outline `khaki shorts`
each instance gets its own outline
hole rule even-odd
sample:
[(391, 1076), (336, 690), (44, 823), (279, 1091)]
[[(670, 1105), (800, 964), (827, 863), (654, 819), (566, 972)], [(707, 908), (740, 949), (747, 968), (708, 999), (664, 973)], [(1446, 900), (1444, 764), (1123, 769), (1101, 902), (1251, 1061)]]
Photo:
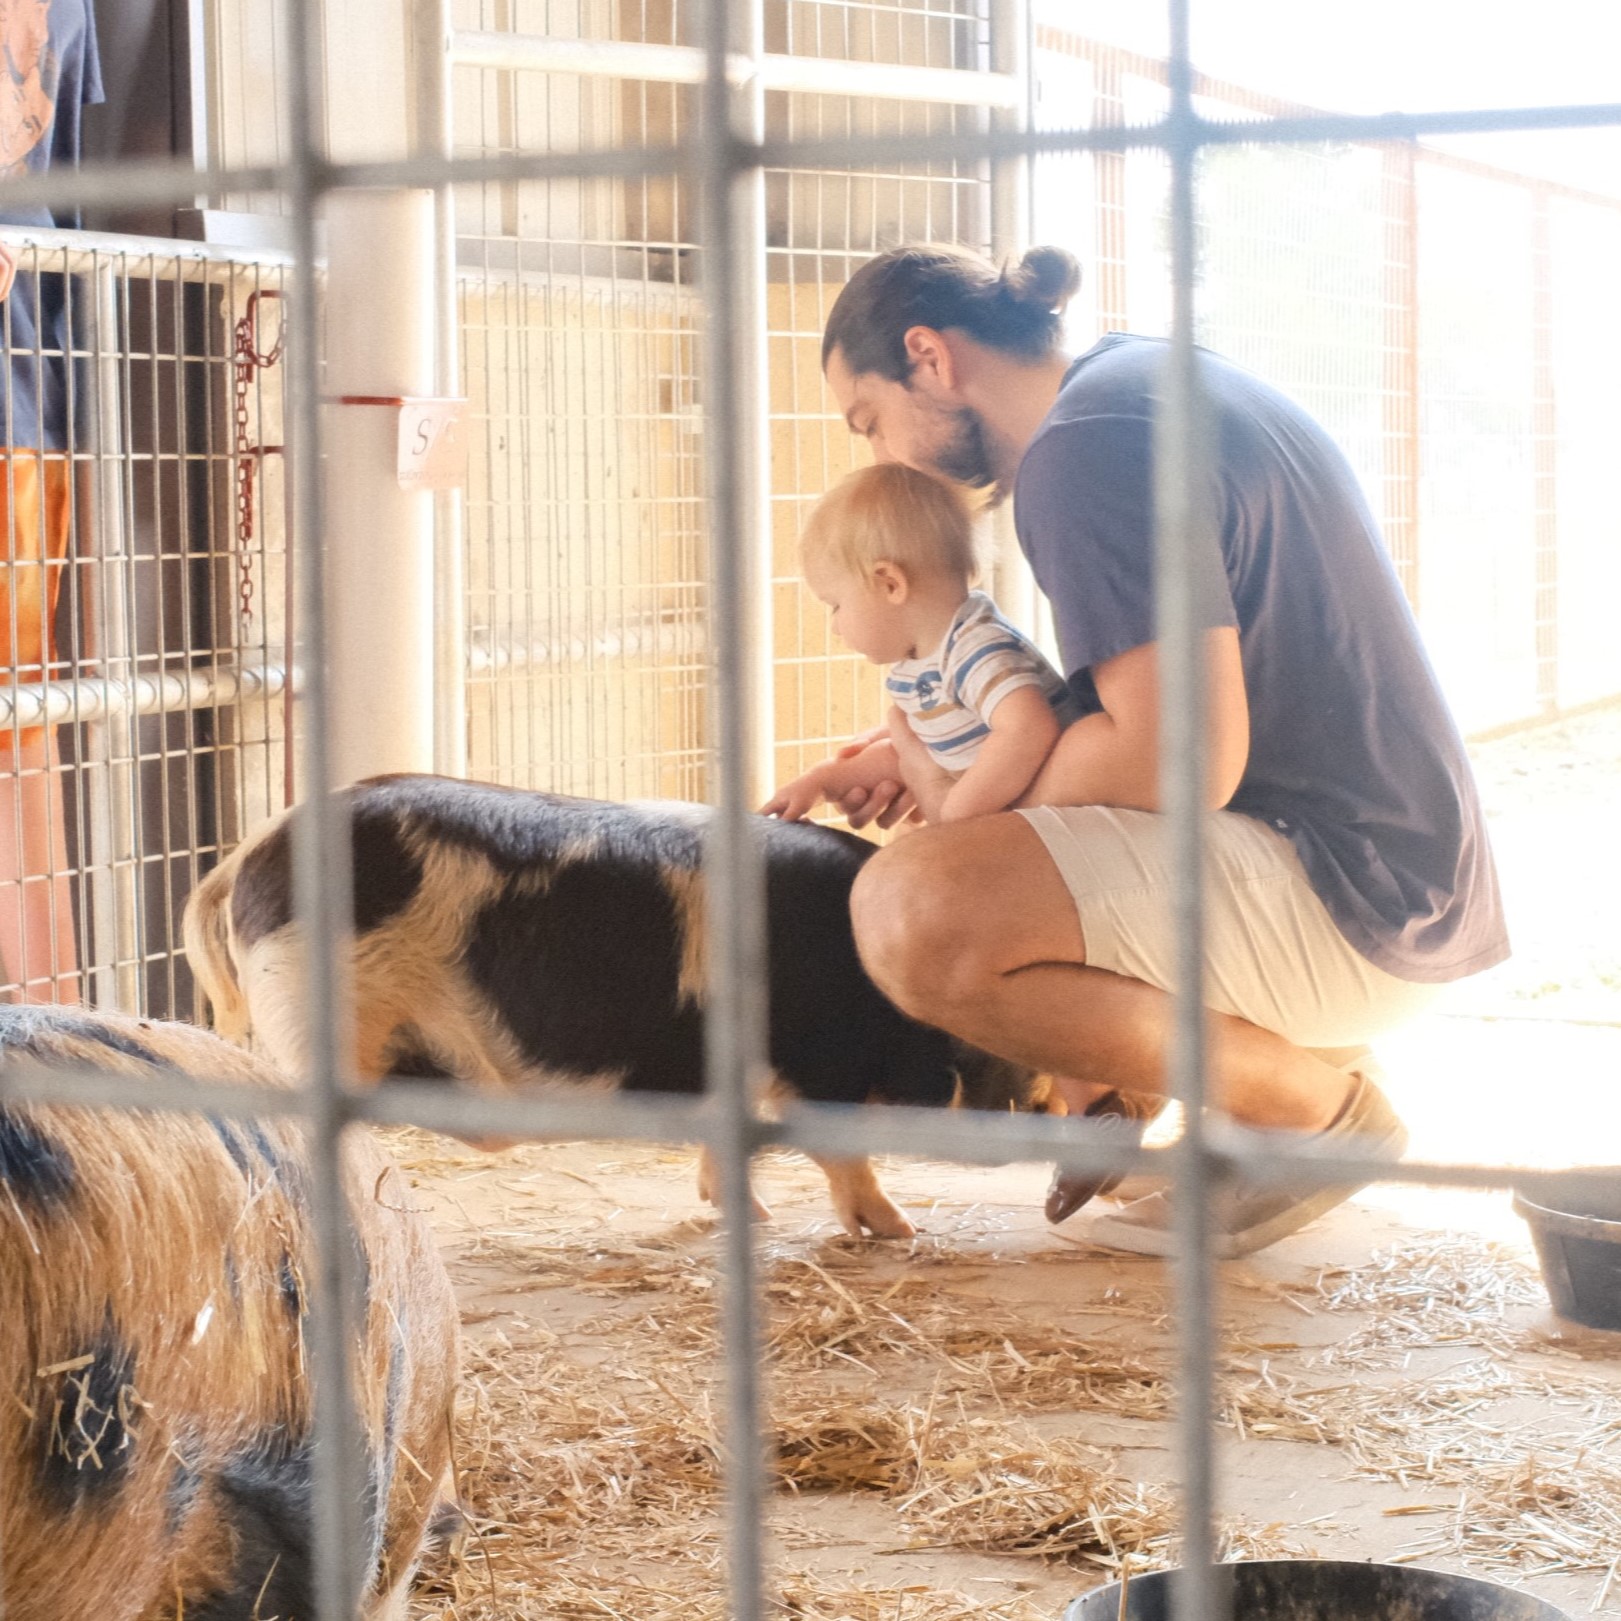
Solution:
[[(1301, 1047), (1335, 1048), (1361, 1045), (1405, 1021), (1431, 1003), (1439, 987), (1400, 980), (1369, 962), (1348, 943), (1311, 887), (1291, 841), (1262, 822), (1233, 812), (1213, 812), (1208, 817), (1205, 964), (1206, 1005), (1281, 1034)], [(1039, 807), (1021, 812), (1041, 838), (1077, 904), (1089, 964), (1169, 991), (1174, 989), (1174, 931), (1171, 908), (1169, 823), (1161, 814), (1104, 807)]]

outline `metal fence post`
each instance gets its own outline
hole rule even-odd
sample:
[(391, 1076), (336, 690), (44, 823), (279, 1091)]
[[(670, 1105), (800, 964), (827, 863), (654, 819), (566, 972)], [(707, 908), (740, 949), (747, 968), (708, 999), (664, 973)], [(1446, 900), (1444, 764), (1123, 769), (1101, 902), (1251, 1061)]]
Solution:
[(352, 888), (346, 819), (331, 799), (331, 732), (326, 652), (328, 632), (323, 562), (325, 534), (321, 432), (316, 212), (328, 182), (323, 85), (324, 0), (292, 0), (288, 11), (290, 191), (295, 246), (288, 351), (290, 388), (287, 415), (299, 653), (304, 683), (302, 773), (306, 802), (294, 836), (294, 896), (305, 944), (306, 1039), (311, 1208), (316, 1268), (310, 1292), (309, 1332), (313, 1383), (311, 1543), (317, 1621), (352, 1621), (360, 1598), (367, 1529), (361, 1520), (363, 1463), (351, 1386), (350, 1347), (355, 1343), (359, 1264), (342, 1182), (342, 1137), (348, 1118), (343, 1081), (348, 1065), (348, 974), (340, 972), (339, 946), (348, 929)]
[(704, 860), (711, 953), (705, 1032), (708, 1087), (717, 1118), (711, 1142), (719, 1163), (724, 1218), (722, 1320), (726, 1396), (725, 1449), (729, 1606), (734, 1621), (759, 1621), (765, 1607), (761, 1516), (769, 1479), (762, 1436), (758, 1283), (754, 1245), (750, 1161), (758, 1139), (752, 1097), (764, 1075), (766, 1012), (763, 862), (749, 812), (757, 801), (761, 698), (754, 678), (765, 647), (750, 597), (770, 575), (758, 566), (764, 484), (759, 439), (763, 426), (763, 176), (753, 153), (763, 135), (763, 95), (757, 76), (762, 24), (760, 0), (708, 0), (704, 24), (708, 71), (702, 87), (698, 184), (702, 191), (702, 236), (704, 453), (711, 525), (715, 813)]
[(1176, 959), (1173, 1039), (1169, 1057), (1171, 1090), (1183, 1105), (1184, 1132), (1175, 1163), (1177, 1401), (1176, 1424), (1182, 1507), (1182, 1568), (1171, 1595), (1173, 1621), (1226, 1621), (1226, 1592), (1215, 1576), (1214, 1437), (1215, 1310), (1211, 1222), (1215, 1185), (1205, 1132), (1206, 1056), (1204, 990), (1203, 825), (1206, 771), (1204, 637), (1199, 584), (1201, 549), (1215, 544), (1202, 474), (1203, 430), (1194, 339), (1195, 217), (1194, 193), (1200, 129), (1193, 105), (1187, 0), (1169, 0), (1172, 330), (1154, 432), (1156, 633), (1161, 687), (1160, 801), (1171, 827)]
[[(436, 494), (434, 528), (435, 621), (434, 636), (434, 770), (449, 776), (465, 776), (468, 758), (468, 653), (464, 547), (466, 495), (460, 490), (443, 490)], [(417, 102), (413, 140), (418, 156), (447, 162), (454, 154), (454, 22), (452, 0), (416, 0), (414, 41)], [(436, 316), (435, 325), (435, 391), (443, 398), (461, 393), (457, 227), (454, 185), (447, 181), (434, 187)]]

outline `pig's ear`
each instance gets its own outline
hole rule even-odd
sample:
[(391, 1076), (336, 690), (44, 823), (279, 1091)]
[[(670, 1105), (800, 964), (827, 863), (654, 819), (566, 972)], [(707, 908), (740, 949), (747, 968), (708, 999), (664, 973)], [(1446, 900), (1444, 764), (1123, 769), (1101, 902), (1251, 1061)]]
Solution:
[(1065, 1117), (1069, 1112), (1067, 1103), (1050, 1075), (1038, 1072), (1031, 1080), (1029, 1112)]

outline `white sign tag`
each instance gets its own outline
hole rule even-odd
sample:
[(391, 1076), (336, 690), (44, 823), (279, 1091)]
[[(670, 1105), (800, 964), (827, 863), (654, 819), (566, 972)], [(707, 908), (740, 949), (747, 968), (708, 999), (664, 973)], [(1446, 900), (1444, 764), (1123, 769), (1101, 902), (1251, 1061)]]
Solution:
[(398, 442), (398, 479), (402, 488), (415, 491), (460, 488), (467, 478), (468, 450), (465, 432), (466, 400), (445, 398), (421, 398), (404, 401), (400, 410)]

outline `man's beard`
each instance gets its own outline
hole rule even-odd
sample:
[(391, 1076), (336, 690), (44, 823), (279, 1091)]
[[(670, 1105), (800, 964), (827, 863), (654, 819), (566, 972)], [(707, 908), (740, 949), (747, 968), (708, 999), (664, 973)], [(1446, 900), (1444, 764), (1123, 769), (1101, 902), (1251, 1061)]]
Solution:
[(987, 506), (994, 507), (1006, 496), (994, 466), (984, 422), (980, 414), (970, 407), (960, 407), (943, 414), (949, 424), (946, 436), (931, 458), (932, 469), (947, 479), (984, 494)]

